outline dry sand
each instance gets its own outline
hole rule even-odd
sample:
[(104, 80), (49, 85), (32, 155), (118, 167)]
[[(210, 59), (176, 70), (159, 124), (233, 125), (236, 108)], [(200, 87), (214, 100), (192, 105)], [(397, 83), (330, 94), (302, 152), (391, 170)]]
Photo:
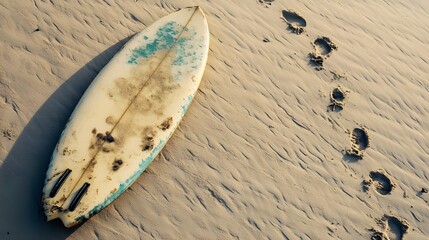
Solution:
[[(0, 239), (313, 239), (369, 239), (373, 236), (388, 236), (392, 239), (426, 239), (429, 234), (429, 194), (421, 191), (429, 186), (429, 2), (425, 0), (389, 1), (290, 0), (286, 1), (190, 1), (186, 0), (158, 1), (20, 1), (0, 0)], [(159, 156), (131, 188), (106, 209), (78, 228), (65, 229), (59, 221), (45, 223), (39, 207), (43, 181), (51, 154), (67, 119), (91, 80), (131, 36), (161, 17), (180, 8), (199, 4), (207, 14), (211, 35), (209, 59), (199, 92), (180, 126)], [(347, 156), (346, 150), (362, 153), (362, 159)], [(331, 92), (339, 86), (346, 95), (345, 100), (337, 90), (331, 98)], [(362, 137), (367, 133), (370, 138), (367, 145)]]

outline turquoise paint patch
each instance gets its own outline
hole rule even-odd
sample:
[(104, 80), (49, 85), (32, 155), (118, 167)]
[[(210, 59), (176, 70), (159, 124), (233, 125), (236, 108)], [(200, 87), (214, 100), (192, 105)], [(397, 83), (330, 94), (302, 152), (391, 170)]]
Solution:
[(191, 36), (185, 37), (183, 37), (177, 40), (176, 45), (176, 55), (175, 59), (172, 64), (176, 66), (180, 66), (194, 62), (198, 59), (194, 56), (195, 51), (192, 51), (192, 50), (194, 46), (194, 42), (192, 41), (195, 37), (197, 33), (194, 31)]
[[(137, 179), (149, 165), (154, 159), (160, 151), (164, 146), (165, 145), (165, 141), (164, 140), (160, 140), (158, 144), (146, 159), (143, 160), (139, 165), (139, 169), (129, 178), (119, 185), (118, 190), (114, 193), (110, 195), (100, 204), (99, 204), (92, 209), (89, 213), (83, 216), (81, 216), (75, 219), (75, 221), (79, 222), (88, 219), (103, 209), (122, 194), (131, 184), (137, 180)], [(172, 133), (171, 131), (170, 135), (170, 137)]]
[(201, 45), (200, 41), (204, 41), (204, 36), (198, 37), (197, 32), (190, 29), (188, 29), (189, 32), (185, 36), (181, 36), (176, 42), (175, 49), (175, 57), (172, 63), (173, 66), (177, 66), (174, 68), (172, 68), (174, 78), (176, 82), (180, 82), (182, 74), (186, 74), (192, 69), (198, 69), (201, 65), (204, 55), (201, 51), (202, 46), (206, 44)]
[(185, 103), (185, 105), (184, 103), (181, 107), (182, 111), (181, 112), (181, 117), (183, 117), (190, 105), (193, 99), (193, 95), (189, 95)]
[[(142, 57), (147, 58), (155, 53), (160, 50), (165, 50), (169, 48), (173, 45), (176, 40), (176, 35), (180, 34), (176, 28), (180, 27), (173, 21), (168, 22), (158, 29), (154, 39), (150, 42), (145, 45), (147, 46), (135, 48), (132, 52), (130, 59), (128, 61), (129, 64), (136, 64), (138, 59)], [(142, 39), (147, 40), (150, 39), (146, 36)]]
[[(128, 61), (129, 64), (137, 64), (139, 58), (148, 58), (160, 50), (167, 50), (174, 47), (175, 55), (172, 64), (174, 66), (188, 66), (192, 69), (196, 69), (200, 66), (204, 54), (197, 54), (198, 52), (205, 44), (201, 44), (205, 38), (204, 36), (197, 35), (197, 32), (191, 28), (181, 26), (181, 25), (171, 20), (159, 28), (152, 41), (148, 36), (143, 36), (143, 46), (133, 49), (129, 60)], [(180, 80), (183, 73), (181, 69), (173, 68), (173, 75), (177, 82)], [(180, 28), (183, 27), (183, 33), (185, 34), (180, 34)], [(180, 38), (177, 37), (181, 35)]]

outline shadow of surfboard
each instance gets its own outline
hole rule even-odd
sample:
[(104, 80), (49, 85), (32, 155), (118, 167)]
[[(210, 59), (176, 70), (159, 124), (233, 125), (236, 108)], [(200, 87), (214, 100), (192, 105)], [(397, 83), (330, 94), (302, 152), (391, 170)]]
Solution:
[(41, 203), (42, 190), (46, 173), (52, 153), (63, 129), (69, 117), (85, 91), (97, 74), (133, 35), (118, 42), (101, 53), (86, 64), (61, 85), (46, 101), (37, 111), (25, 127), (13, 146), (0, 169), (0, 239), (65, 239), (79, 227), (66, 229), (58, 219), (49, 223), (45, 221)]

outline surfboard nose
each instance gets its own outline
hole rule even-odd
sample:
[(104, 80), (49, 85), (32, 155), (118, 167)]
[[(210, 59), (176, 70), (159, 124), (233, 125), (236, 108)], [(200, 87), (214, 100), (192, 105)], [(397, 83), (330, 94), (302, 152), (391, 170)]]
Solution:
[(199, 13), (203, 15), (205, 18), (205, 15), (201, 7), (199, 6), (190, 6), (192, 7), (188, 7), (186, 8), (191, 8), (193, 10), (194, 14), (198, 12)]
[(199, 14), (202, 14), (205, 19), (205, 15), (201, 7), (197, 6), (196, 12), (197, 11), (201, 13)]
[(195, 10), (196, 11), (197, 11), (204, 15), (204, 13), (201, 7), (199, 6), (194, 6)]

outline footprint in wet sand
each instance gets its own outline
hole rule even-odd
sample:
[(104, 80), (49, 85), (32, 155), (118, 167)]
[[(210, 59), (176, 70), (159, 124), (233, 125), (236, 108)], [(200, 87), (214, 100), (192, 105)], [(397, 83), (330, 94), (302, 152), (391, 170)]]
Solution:
[(348, 90), (344, 90), (341, 86), (338, 86), (331, 91), (330, 96), (330, 103), (328, 106), (328, 111), (333, 111), (338, 112), (342, 110), (345, 104), (347, 96)]
[(355, 128), (350, 134), (351, 148), (347, 149), (346, 150), (346, 154), (350, 156), (355, 157), (359, 159), (362, 159), (364, 155), (365, 150), (370, 146), (370, 141), (368, 133), (368, 131), (363, 127), (359, 128)]
[(333, 50), (337, 50), (338, 46), (334, 43), (332, 41), (330, 38), (322, 36), (323, 37), (319, 37), (312, 43), (314, 50), (314, 51), (308, 55), (309, 60), (309, 64), (314, 67), (318, 71), (323, 69), (323, 65), (324, 61), (325, 60), (332, 54)]
[(374, 186), (375, 189), (379, 194), (384, 195), (390, 194), (392, 191), (396, 186), (396, 185), (393, 180), (389, 175), (384, 169), (380, 169), (376, 171), (371, 171), (369, 175), (369, 179), (365, 179), (362, 183), (362, 188), (365, 192), (369, 191), (370, 186)]
[(410, 227), (409, 223), (405, 220), (399, 217), (385, 214), (382, 219), (377, 219), (376, 221), (379, 226), (383, 230), (378, 230), (374, 228), (369, 229), (372, 233), (371, 239), (374, 240), (402, 240)]
[(305, 19), (302, 17), (296, 12), (292, 10), (288, 9), (289, 10), (283, 10), (282, 13), (283, 17), (286, 22), (288, 26), (288, 30), (292, 31), (294, 33), (299, 35), (303, 33), (307, 24)]

